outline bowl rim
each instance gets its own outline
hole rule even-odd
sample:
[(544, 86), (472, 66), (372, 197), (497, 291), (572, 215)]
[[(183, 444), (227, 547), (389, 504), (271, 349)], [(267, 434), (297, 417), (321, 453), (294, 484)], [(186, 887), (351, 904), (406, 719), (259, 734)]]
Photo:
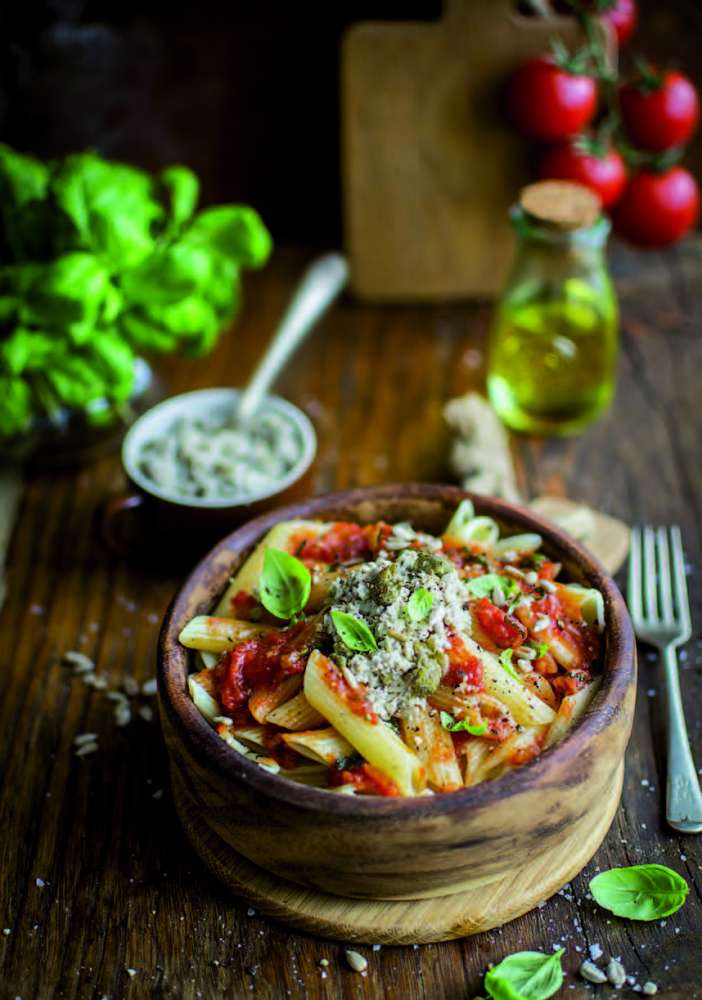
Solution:
[[(243, 782), (257, 794), (305, 811), (352, 819), (421, 819), (481, 808), (547, 782), (551, 771), (581, 754), (593, 737), (621, 712), (626, 693), (636, 677), (636, 644), (626, 605), (617, 586), (598, 561), (571, 537), (519, 504), (471, 493), (456, 486), (437, 483), (405, 483), (338, 491), (284, 506), (254, 518), (225, 537), (197, 564), (175, 595), (165, 615), (158, 639), (158, 680), (160, 704), (193, 758), (203, 766), (234, 782)], [(352, 506), (363, 501), (402, 500), (433, 500), (457, 505), (463, 498), (473, 501), (477, 511), (540, 533), (550, 549), (560, 550), (579, 565), (590, 582), (604, 593), (607, 636), (602, 683), (587, 714), (565, 739), (533, 760), (495, 780), (441, 795), (405, 797), (344, 796), (294, 782), (267, 771), (228, 747), (199, 712), (186, 689), (178, 686), (177, 673), (191, 655), (176, 639), (187, 618), (183, 614), (192, 590), (221, 555), (249, 550), (274, 523), (294, 518), (322, 516), (325, 509), (337, 506)]]
[[(125, 434), (121, 448), (121, 462), (126, 475), (143, 493), (179, 507), (213, 510), (225, 510), (245, 508), (283, 493), (305, 475), (314, 460), (317, 450), (317, 436), (312, 422), (302, 409), (283, 397), (273, 394), (267, 394), (261, 402), (283, 414), (296, 426), (301, 436), (302, 444), (300, 455), (290, 470), (269, 489), (243, 496), (238, 500), (214, 498), (210, 499), (180, 496), (159, 487), (139, 471), (138, 467), (130, 453), (134, 439), (153, 416), (173, 408), (176, 412), (181, 405), (187, 411), (188, 404), (208, 396), (223, 399), (229, 396), (235, 400), (243, 390), (233, 387), (209, 387), (193, 390), (167, 397), (148, 409), (137, 418)], [(178, 418), (175, 412), (172, 419)]]

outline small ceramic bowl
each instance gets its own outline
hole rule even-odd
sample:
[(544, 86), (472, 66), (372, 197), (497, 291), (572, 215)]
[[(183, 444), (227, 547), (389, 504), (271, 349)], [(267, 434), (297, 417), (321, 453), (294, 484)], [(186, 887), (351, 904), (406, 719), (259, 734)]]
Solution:
[(316, 434), (310, 421), (300, 409), (281, 397), (268, 396), (265, 407), (282, 415), (297, 428), (301, 444), (299, 457), (285, 477), (276, 481), (270, 488), (240, 500), (181, 497), (158, 487), (139, 468), (139, 456), (144, 443), (167, 433), (178, 419), (184, 417), (217, 418), (231, 413), (240, 394), (239, 390), (231, 388), (209, 388), (190, 392), (168, 398), (145, 412), (132, 426), (124, 437), (121, 453), (123, 470), (132, 488), (128, 493), (109, 499), (102, 509), (101, 526), (103, 536), (111, 548), (120, 554), (128, 554), (148, 541), (170, 545), (177, 539), (177, 547), (186, 553), (201, 552), (233, 527), (279, 504), (306, 495), (309, 491), (312, 470), (317, 448)]
[[(437, 932), (419, 929), (414, 940), (429, 940), (471, 932), (444, 923), (457, 893), (468, 902), (471, 916), (463, 926), (481, 930), (524, 912), (557, 890), (586, 864), (604, 838), (618, 804), (622, 785), (624, 754), (632, 723), (636, 675), (635, 642), (627, 611), (618, 589), (599, 564), (577, 542), (523, 508), (445, 485), (407, 485), (347, 491), (295, 504), (257, 518), (223, 540), (191, 573), (166, 614), (159, 643), (159, 695), (176, 805), (192, 844), (216, 875), (270, 913), (323, 933), (345, 933), (351, 926), (347, 915), (321, 924), (317, 918), (332, 897), (370, 901), (438, 898)], [(395, 522), (408, 519), (416, 528), (440, 533), (461, 499), (470, 497), (479, 513), (494, 517), (507, 532), (540, 532), (545, 553), (563, 563), (564, 577), (601, 590), (607, 611), (602, 685), (586, 715), (564, 741), (498, 779), (449, 794), (412, 798), (348, 797), (297, 784), (267, 772), (228, 747), (199, 713), (187, 692), (187, 675), (195, 667), (191, 653), (178, 643), (178, 634), (191, 617), (211, 610), (239, 565), (274, 522), (291, 518)], [(399, 940), (380, 933), (369, 940)]]

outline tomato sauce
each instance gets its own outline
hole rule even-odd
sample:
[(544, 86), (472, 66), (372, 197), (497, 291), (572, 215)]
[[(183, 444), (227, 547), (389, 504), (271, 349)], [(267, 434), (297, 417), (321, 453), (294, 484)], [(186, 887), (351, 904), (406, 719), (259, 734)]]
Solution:
[(360, 686), (356, 688), (350, 685), (339, 671), (335, 669), (331, 661), (325, 658), (322, 667), (327, 683), (344, 702), (351, 712), (374, 724), (379, 723), (379, 717), (372, 707), (364, 691)]
[(230, 604), (237, 618), (245, 618), (249, 616), (253, 613), (261, 610), (261, 606), (255, 597), (247, 591), (239, 590), (230, 600)]
[(274, 760), (278, 763), (281, 768), (291, 770), (299, 766), (301, 759), (300, 755), (289, 747), (282, 738), (282, 734), (271, 727), (266, 726), (262, 738), (266, 749)]
[(291, 542), (291, 550), (300, 560), (332, 564), (368, 560), (372, 555), (371, 535), (368, 528), (351, 522), (338, 522), (321, 536), (307, 537), (294, 536)]
[(400, 792), (396, 784), (380, 770), (372, 765), (366, 763), (353, 768), (341, 771), (332, 767), (329, 772), (329, 784), (334, 787), (352, 783), (360, 792), (377, 795), (388, 796), (399, 796)]
[(467, 688), (471, 688), (477, 691), (483, 689), (483, 669), (481, 661), (475, 656), (468, 652), (460, 638), (456, 635), (451, 635), (448, 653), (449, 665), (442, 679), (442, 684), (452, 688), (463, 685)]
[(223, 656), (216, 669), (220, 701), (227, 712), (235, 712), (244, 706), (254, 688), (274, 685), (286, 677), (303, 671), (306, 663), (311, 635), (309, 623), (300, 622), (282, 631), (272, 631), (264, 635), (245, 640)]
[(488, 598), (484, 596), (471, 609), (483, 631), (500, 648), (518, 647), (526, 637), (526, 629), (516, 619), (509, 615), (501, 608), (493, 604)]

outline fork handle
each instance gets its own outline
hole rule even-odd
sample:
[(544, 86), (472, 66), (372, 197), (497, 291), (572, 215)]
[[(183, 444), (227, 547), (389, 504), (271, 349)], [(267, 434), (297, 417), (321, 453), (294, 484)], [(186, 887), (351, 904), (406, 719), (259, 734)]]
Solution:
[(668, 706), (668, 748), (666, 814), (668, 825), (685, 833), (694, 833), (702, 831), (702, 793), (690, 749), (683, 709), (679, 680), (676, 648), (671, 644), (665, 647), (663, 652)]

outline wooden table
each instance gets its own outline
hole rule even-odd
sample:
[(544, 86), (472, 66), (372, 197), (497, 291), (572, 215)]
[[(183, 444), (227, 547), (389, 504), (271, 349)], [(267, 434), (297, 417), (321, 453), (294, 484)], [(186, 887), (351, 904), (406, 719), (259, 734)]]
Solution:
[[(347, 968), (342, 943), (308, 937), (270, 922), (226, 894), (197, 864), (178, 826), (169, 795), (166, 762), (157, 723), (137, 719), (126, 728), (116, 729), (104, 692), (87, 688), (59, 661), (66, 649), (88, 653), (113, 686), (132, 675), (142, 681), (153, 675), (157, 626), (180, 577), (171, 570), (130, 566), (105, 552), (92, 530), (96, 505), (123, 485), (118, 460), (112, 456), (80, 470), (31, 478), (9, 555), (9, 598), (2, 614), (3, 659), (0, 734), (3, 757), (0, 917), (3, 997), (37, 998), (238, 997), (307, 997), (470, 998), (479, 992), (485, 966), (513, 951), (566, 946), (567, 996), (588, 997), (592, 991), (574, 974), (589, 945), (599, 944), (606, 955), (618, 955), (639, 983), (654, 980), (665, 997), (702, 997), (702, 849), (699, 838), (674, 836), (662, 823), (663, 762), (662, 691), (653, 656), (643, 652), (637, 718), (628, 756), (624, 800), (606, 842), (583, 874), (540, 909), (500, 929), (456, 942), (419, 948), (358, 948), (370, 961), (365, 977)], [(700, 288), (702, 243), (690, 243), (683, 251), (665, 256), (616, 251), (615, 265), (624, 318), (619, 392), (611, 414), (577, 440), (544, 442), (525, 438), (514, 443), (521, 485), (527, 494), (564, 493), (632, 521), (679, 522), (684, 532), (697, 634), (684, 653), (682, 680), (697, 761), (702, 765), (702, 609), (700, 511), (702, 497)], [(481, 383), (487, 305), (376, 308), (344, 301), (325, 319), (281, 382), (280, 390), (308, 410), (320, 433), (317, 491), (359, 484), (446, 478), (447, 438), (440, 415), (443, 401)], [(163, 366), (170, 390), (244, 381), (283, 307), (308, 253), (280, 253), (266, 272), (247, 281), (245, 310), (237, 328), (210, 358), (193, 363), (169, 360)], [(610, 919), (587, 898), (587, 881), (597, 869), (645, 861), (666, 862), (693, 885), (687, 905), (676, 916), (652, 926)], [(73, 755), (73, 738), (84, 731), (99, 733), (100, 750), (81, 759)]]

